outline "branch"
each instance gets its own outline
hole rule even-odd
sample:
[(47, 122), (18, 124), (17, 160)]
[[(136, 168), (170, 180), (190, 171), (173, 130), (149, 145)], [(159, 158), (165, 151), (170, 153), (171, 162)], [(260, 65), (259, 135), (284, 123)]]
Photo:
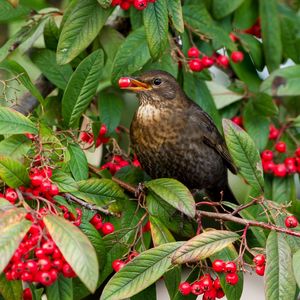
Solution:
[(279, 232), (298, 237), (300, 237), (300, 232), (293, 231), (285, 228), (274, 225), (252, 220), (249, 220), (236, 217), (231, 214), (217, 213), (213, 212), (201, 211), (197, 211), (197, 215), (199, 216), (217, 219), (219, 220), (230, 221), (247, 226), (261, 227), (262, 228)]

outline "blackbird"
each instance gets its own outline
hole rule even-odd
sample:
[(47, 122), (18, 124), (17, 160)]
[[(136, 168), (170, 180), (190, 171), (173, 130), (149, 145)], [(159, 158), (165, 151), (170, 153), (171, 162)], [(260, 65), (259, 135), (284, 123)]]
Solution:
[(222, 136), (209, 115), (186, 95), (174, 77), (166, 71), (154, 70), (143, 73), (140, 77), (129, 78), (130, 85), (122, 88), (130, 90), (136, 93), (139, 100), (139, 106), (132, 121), (130, 129), (130, 137), (133, 148), (144, 170), (153, 178), (175, 178), (191, 189), (203, 189), (212, 201), (220, 201), (223, 194), (223, 200), (237, 202), (228, 185), (227, 168), (233, 173), (237, 172)]

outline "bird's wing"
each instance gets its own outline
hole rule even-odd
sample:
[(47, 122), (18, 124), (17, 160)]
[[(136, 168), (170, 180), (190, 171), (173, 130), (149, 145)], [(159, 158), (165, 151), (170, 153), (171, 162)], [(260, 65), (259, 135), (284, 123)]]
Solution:
[(233, 174), (237, 174), (237, 169), (233, 162), (226, 145), (224, 139), (218, 130), (210, 116), (204, 111), (200, 107), (193, 103), (190, 108), (190, 113), (188, 113), (190, 122), (196, 123), (201, 129), (203, 142), (207, 145), (212, 148), (223, 158), (224, 162), (229, 169)]

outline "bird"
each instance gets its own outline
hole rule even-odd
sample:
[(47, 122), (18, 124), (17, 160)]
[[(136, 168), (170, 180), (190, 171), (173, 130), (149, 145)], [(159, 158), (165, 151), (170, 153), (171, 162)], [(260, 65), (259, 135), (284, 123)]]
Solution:
[(199, 106), (187, 96), (173, 76), (167, 72), (159, 70), (153, 70), (142, 73), (139, 77), (124, 77), (119, 80), (120, 88), (135, 92), (139, 101), (139, 105), (130, 125), (130, 135), (131, 145), (143, 169), (152, 179), (161, 178), (173, 178), (181, 182), (190, 190), (203, 190), (211, 201), (227, 201), (238, 203), (229, 186), (227, 168), (234, 174), (237, 174), (237, 170), (230, 155), (224, 139), (218, 130), (211, 117)]

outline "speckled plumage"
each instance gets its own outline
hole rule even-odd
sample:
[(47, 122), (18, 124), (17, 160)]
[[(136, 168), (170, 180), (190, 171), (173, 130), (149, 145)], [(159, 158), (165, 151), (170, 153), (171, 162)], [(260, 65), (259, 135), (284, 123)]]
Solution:
[[(236, 171), (229, 154), (223, 138), (218, 131), (211, 118), (198, 106), (186, 96), (174, 78), (170, 74), (160, 71), (151, 71), (139, 76), (139, 81), (152, 85), (151, 89), (138, 92), (139, 106), (131, 124), (130, 134), (132, 146), (144, 170), (153, 178), (169, 177), (177, 179), (191, 189), (205, 189), (211, 198), (216, 197), (220, 200), (220, 192), (224, 191), (224, 199), (234, 201), (234, 197), (229, 189), (227, 179), (227, 167), (236, 174)], [(152, 83), (154, 78), (160, 78), (162, 83), (157, 87)]]

